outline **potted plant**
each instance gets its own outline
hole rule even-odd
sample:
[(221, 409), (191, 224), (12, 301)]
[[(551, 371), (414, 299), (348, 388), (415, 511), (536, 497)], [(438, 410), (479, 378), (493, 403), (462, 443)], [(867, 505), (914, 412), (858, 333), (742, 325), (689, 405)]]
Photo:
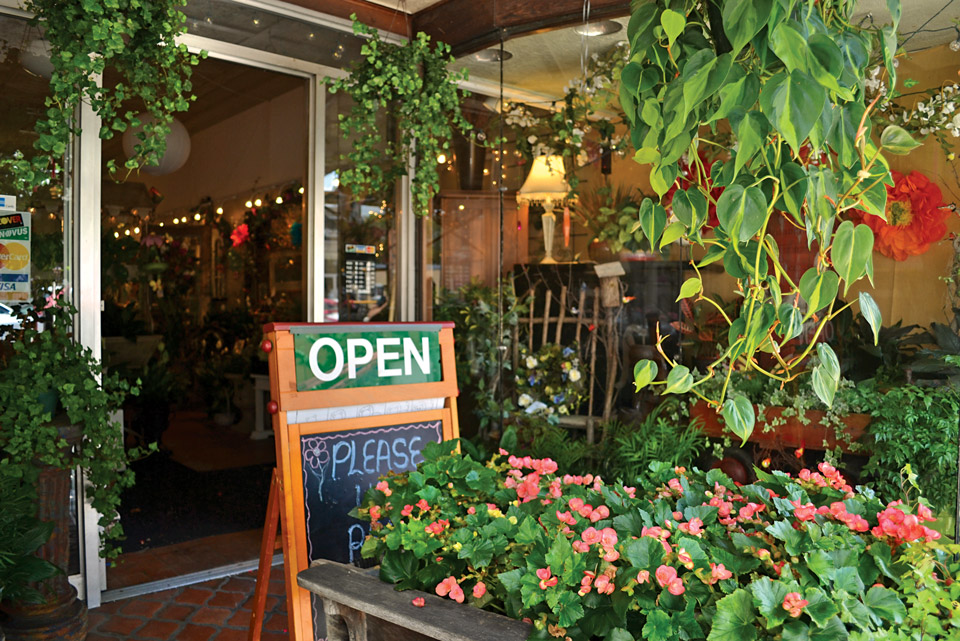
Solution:
[(422, 590), (533, 622), (535, 638), (668, 640), (682, 638), (734, 641), (762, 638), (843, 640), (847, 639), (954, 638), (960, 622), (959, 586), (952, 582), (960, 567), (952, 556), (960, 546), (939, 543), (940, 535), (925, 525), (933, 516), (923, 501), (885, 503), (871, 491), (855, 491), (840, 472), (826, 463), (795, 476), (759, 471), (757, 483), (740, 487), (718, 470), (705, 472), (654, 464), (650, 482), (637, 487), (563, 473), (552, 460), (513, 456), (502, 451), (483, 464), (457, 452), (455, 442), (427, 445), (417, 471), (387, 477), (370, 490), (356, 514), (370, 521), (371, 533), (363, 546), (363, 556), (380, 560), (380, 577), (402, 589)]
[[(894, 82), (900, 2), (887, 2), (892, 25), (863, 26), (852, 19), (854, 3), (809, 0), (703, 2), (658, 0), (636, 6), (627, 31), (632, 55), (621, 75), (620, 99), (630, 125), (636, 161), (650, 166), (650, 181), (659, 198), (642, 202), (637, 223), (653, 247), (668, 239), (683, 238), (694, 246), (693, 275), (683, 283), (679, 296), (712, 304), (699, 270), (716, 261), (735, 281), (743, 302), (737, 316), (722, 312), (730, 344), (698, 380), (689, 369), (664, 357), (671, 369), (665, 381), (657, 381), (657, 364), (648, 360), (636, 365), (636, 386), (658, 385), (665, 393), (698, 394), (723, 413), (728, 426), (744, 440), (753, 431), (756, 416), (746, 397), (728, 395), (729, 385), (721, 384), (713, 398), (700, 393), (702, 382), (719, 372), (718, 364), (728, 362), (727, 374), (743, 367), (787, 384), (806, 370), (811, 354), (819, 356), (809, 379), (817, 396), (830, 407), (840, 379), (840, 365), (831, 347), (815, 340), (842, 309), (835, 306), (836, 295), (864, 277), (872, 278), (873, 232), (869, 226), (855, 223), (853, 212), (859, 210), (883, 217), (892, 177), (883, 153), (906, 153), (918, 145), (904, 129), (890, 123), (875, 131), (870, 116), (876, 103), (867, 104), (862, 89), (868, 68), (879, 63), (891, 86)], [(780, 263), (778, 249), (769, 232), (772, 217), (783, 217), (804, 232), (817, 261), (799, 279), (791, 278)], [(706, 165), (698, 151), (712, 143), (713, 132), (730, 130), (736, 142), (729, 159)], [(857, 301), (876, 338), (881, 322), (879, 310), (869, 293), (861, 292)], [(782, 347), (798, 335), (810, 320), (814, 339), (794, 354), (782, 354)], [(689, 169), (684, 188), (675, 188), (685, 164)], [(711, 206), (716, 208), (717, 227), (707, 226)], [(762, 364), (758, 354), (771, 354), (772, 364)], [(668, 205), (675, 221), (668, 224)]]
[[(114, 373), (107, 375), (89, 350), (73, 340), (72, 332), (75, 310), (51, 295), (44, 306), (23, 319), (23, 328), (11, 343), (6, 343), (0, 370), (0, 455), (6, 473), (17, 473), (37, 482), (40, 518), (56, 523), (54, 539), (45, 550), (46, 558), (63, 571), (67, 566), (69, 554), (68, 526), (70, 472), (79, 468), (87, 481), (87, 497), (100, 515), (102, 553), (108, 556), (117, 554), (110, 544), (124, 534), (117, 513), (121, 492), (133, 483), (133, 473), (128, 464), (144, 450), (124, 448), (122, 426), (110, 419), (128, 394), (138, 392)], [(15, 627), (23, 631), (47, 629), (51, 621), (61, 621), (59, 631), (80, 633), (85, 629), (86, 613), (64, 575), (57, 575), (42, 587), (43, 603), (35, 606), (6, 604), (8, 632)], [(55, 413), (43, 407), (42, 395), (56, 391), (56, 405), (63, 410)]]
[(622, 185), (604, 185), (592, 190), (581, 190), (573, 210), (582, 224), (593, 234), (593, 239), (588, 249), (591, 258), (600, 264), (616, 260), (621, 250), (636, 252), (641, 250), (640, 244), (644, 238), (641, 230), (635, 228), (640, 202), (644, 195)]

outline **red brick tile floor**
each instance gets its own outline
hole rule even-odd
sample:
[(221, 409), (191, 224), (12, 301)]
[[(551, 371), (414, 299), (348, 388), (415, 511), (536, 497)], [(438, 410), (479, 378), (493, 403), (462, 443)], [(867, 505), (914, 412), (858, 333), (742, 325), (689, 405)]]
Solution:
[[(89, 612), (89, 629), (87, 641), (103, 641), (121, 639), (136, 641), (245, 641), (247, 638), (257, 572), (251, 571), (237, 575), (106, 603)], [(282, 566), (274, 566), (271, 571), (263, 623), (262, 641), (281, 641), (289, 638)]]

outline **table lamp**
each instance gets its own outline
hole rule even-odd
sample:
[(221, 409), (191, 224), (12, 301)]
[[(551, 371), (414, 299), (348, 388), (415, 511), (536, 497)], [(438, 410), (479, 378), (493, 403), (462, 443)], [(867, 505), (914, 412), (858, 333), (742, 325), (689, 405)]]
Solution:
[(545, 256), (541, 262), (543, 264), (553, 264), (557, 262), (552, 255), (554, 230), (556, 225), (556, 215), (553, 210), (558, 202), (562, 202), (567, 196), (569, 192), (569, 186), (565, 178), (563, 159), (560, 155), (542, 155), (535, 158), (532, 168), (523, 185), (518, 192), (518, 200), (525, 202), (544, 202), (544, 212), (541, 217), (544, 239)]

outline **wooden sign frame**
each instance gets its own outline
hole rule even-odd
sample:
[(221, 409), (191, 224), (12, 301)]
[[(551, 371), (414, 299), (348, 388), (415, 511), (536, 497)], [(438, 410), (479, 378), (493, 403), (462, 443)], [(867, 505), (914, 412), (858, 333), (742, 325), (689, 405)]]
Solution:
[[(263, 601), (262, 584), (269, 578), (269, 563), (275, 544), (277, 511), (279, 512), (290, 637), (294, 641), (314, 641), (311, 593), (297, 585), (297, 574), (309, 567), (301, 443), (303, 438), (319, 434), (359, 430), (396, 425), (440, 421), (443, 441), (459, 437), (456, 398), (458, 394), (452, 323), (427, 323), (297, 324), (275, 323), (264, 327), (265, 338), (272, 346), (269, 355), (271, 401), (275, 403), (272, 420), (277, 448), (275, 482), (272, 486), (264, 535), (257, 591)], [(296, 378), (294, 333), (314, 333), (318, 334), (349, 333), (374, 333), (378, 331), (437, 331), (440, 352), (441, 380), (434, 382), (308, 391), (298, 391)], [(384, 403), (443, 398), (443, 405), (439, 409), (292, 424), (288, 422), (287, 411), (370, 405), (371, 398)], [(258, 640), (263, 615), (253, 608), (249, 639)]]

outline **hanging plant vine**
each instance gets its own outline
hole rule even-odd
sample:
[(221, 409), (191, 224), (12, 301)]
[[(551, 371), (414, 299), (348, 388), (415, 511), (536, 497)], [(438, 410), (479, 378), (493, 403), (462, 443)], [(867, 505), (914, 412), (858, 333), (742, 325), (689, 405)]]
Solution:
[[(130, 171), (158, 162), (163, 155), (174, 114), (186, 110), (193, 99), (190, 80), (192, 69), (206, 53), (190, 54), (185, 45), (176, 44), (176, 38), (185, 31), (185, 16), (180, 9), (187, 0), (85, 0), (81, 2), (64, 2), (60, 0), (26, 0), (23, 8), (35, 14), (34, 20), (42, 29), (51, 46), (52, 75), (44, 115), (35, 124), (34, 156), (18, 151), (14, 157), (0, 161), (10, 167), (21, 190), (28, 191), (46, 182), (50, 175), (62, 168), (62, 160), (72, 137), (80, 132), (76, 113), (81, 103), (89, 104), (101, 119), (100, 138), (106, 140), (133, 127), (141, 127), (134, 155), (123, 164)], [(116, 82), (100, 87), (97, 79), (109, 70), (118, 74)], [(136, 116), (141, 112), (149, 114), (153, 119), (142, 123)], [(117, 171), (116, 162), (111, 159), (106, 165), (111, 174)]]
[[(435, 157), (449, 148), (449, 141), (456, 131), (469, 137), (472, 126), (463, 116), (460, 105), (465, 93), (459, 90), (456, 83), (467, 78), (467, 71), (451, 72), (447, 67), (453, 61), (449, 46), (441, 42), (432, 43), (429, 36), (421, 32), (402, 46), (382, 41), (377, 31), (361, 23), (352, 15), (354, 33), (367, 39), (361, 49), (362, 58), (356, 62), (347, 77), (328, 81), (331, 93), (342, 91), (350, 96), (353, 102), (350, 112), (339, 116), (341, 133), (352, 141), (352, 152), (341, 157), (353, 165), (339, 174), (340, 183), (358, 197), (385, 194), (414, 165), (413, 190), (413, 209), (419, 215), (429, 214), (431, 200), (440, 187)], [(392, 140), (385, 137), (380, 116), (387, 108), (393, 116), (399, 133)]]

